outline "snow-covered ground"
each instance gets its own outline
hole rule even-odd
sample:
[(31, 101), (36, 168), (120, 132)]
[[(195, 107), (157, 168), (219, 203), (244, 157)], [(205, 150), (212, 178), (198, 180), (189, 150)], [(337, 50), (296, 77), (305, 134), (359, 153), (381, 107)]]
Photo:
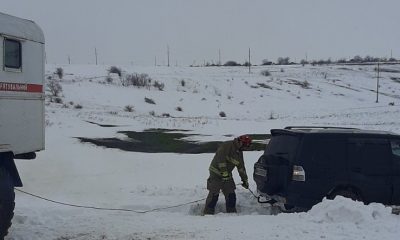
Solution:
[[(283, 66), (253, 67), (250, 75), (245, 67), (219, 67), (200, 68), (178, 67), (149, 67), (121, 66), (124, 71), (123, 75), (135, 73), (146, 73), (155, 81), (165, 84), (164, 91), (121, 86), (118, 76), (112, 75), (113, 83), (106, 83), (107, 69), (111, 66), (75, 65), (47, 65), (46, 75), (51, 77), (58, 66), (64, 69), (62, 104), (46, 101), (46, 150), (39, 153), (35, 161), (16, 161), (24, 184), (22, 190), (54, 200), (74, 204), (107, 208), (121, 208), (143, 211), (177, 205), (205, 198), (207, 194), (206, 185), (209, 164), (214, 154), (133, 153), (115, 149), (108, 149), (80, 143), (77, 137), (123, 137), (117, 131), (139, 131), (151, 128), (186, 130), (199, 135), (193, 137), (196, 141), (228, 140), (227, 135), (238, 135), (246, 133), (266, 134), (273, 128), (280, 128), (290, 125), (322, 125), (352, 127), (400, 132), (400, 65), (385, 65), (380, 82), (379, 103), (376, 103), (376, 74), (373, 66)], [(372, 204), (368, 206), (342, 198), (333, 201), (325, 200), (306, 213), (273, 215), (276, 211), (268, 205), (259, 205), (249, 191), (238, 186), (238, 214), (224, 214), (224, 201), (221, 195), (215, 216), (200, 216), (204, 201), (174, 208), (147, 213), (91, 210), (58, 205), (16, 191), (15, 215), (8, 239), (55, 239), (59, 240), (76, 239), (311, 239), (397, 239), (400, 232), (400, 216), (391, 214), (391, 209), (379, 204)], [(262, 152), (245, 152), (245, 160), (250, 182), (250, 188), (255, 190), (255, 184), (252, 180), (252, 167)], [(88, 122), (116, 125), (116, 127), (103, 127)], [(128, 104), (134, 107), (134, 112), (123, 111)], [(144, 97), (153, 99), (156, 104), (149, 104), (144, 101)], [(265, 70), (269, 70), (270, 76), (260, 75)], [(221, 117), (219, 112), (224, 112), (227, 117)]]

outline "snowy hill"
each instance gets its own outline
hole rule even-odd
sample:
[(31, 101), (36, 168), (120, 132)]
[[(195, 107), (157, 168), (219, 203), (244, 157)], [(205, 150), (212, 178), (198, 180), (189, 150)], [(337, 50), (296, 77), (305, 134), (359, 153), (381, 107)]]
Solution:
[[(78, 137), (93, 138), (113, 138), (128, 140), (118, 131), (137, 131), (158, 128), (192, 132), (189, 139), (201, 142), (227, 140), (238, 134), (268, 134), (270, 129), (294, 125), (322, 125), (352, 127), (400, 132), (400, 65), (385, 65), (381, 74), (379, 103), (376, 103), (376, 77), (375, 66), (362, 65), (342, 66), (283, 66), (253, 67), (251, 74), (246, 67), (216, 67), (200, 68), (178, 67), (147, 67), (121, 66), (123, 78), (129, 74), (147, 74), (154, 81), (164, 84), (163, 91), (153, 87), (149, 89), (123, 86), (118, 75), (108, 73), (109, 66), (77, 65), (47, 65), (46, 76), (56, 78), (53, 74), (58, 66), (63, 68), (64, 76), (60, 81), (62, 88), (61, 103), (46, 101), (46, 150), (40, 153), (35, 161), (16, 161), (25, 186), (22, 190), (61, 202), (90, 206), (131, 209), (141, 211), (172, 206), (205, 198), (207, 194), (205, 187), (209, 164), (214, 154), (138, 153), (100, 147), (79, 141)], [(17, 192), (15, 215), (8, 239), (218, 239), (392, 239), (397, 239), (399, 232), (400, 216), (390, 214), (391, 209), (378, 204), (365, 205), (341, 198), (331, 201), (325, 200), (307, 213), (273, 215), (276, 211), (268, 205), (260, 205), (247, 190), (238, 187), (238, 214), (223, 214), (224, 199), (220, 198), (215, 216), (199, 217), (204, 201), (144, 214), (130, 212), (100, 211), (62, 206), (48, 202)], [(262, 152), (254, 151), (244, 153), (248, 175), (252, 176), (252, 167)], [(152, 99), (156, 104), (145, 103), (145, 98)], [(250, 188), (255, 190), (255, 185), (250, 176)], [(132, 112), (124, 110), (128, 105), (134, 107)]]

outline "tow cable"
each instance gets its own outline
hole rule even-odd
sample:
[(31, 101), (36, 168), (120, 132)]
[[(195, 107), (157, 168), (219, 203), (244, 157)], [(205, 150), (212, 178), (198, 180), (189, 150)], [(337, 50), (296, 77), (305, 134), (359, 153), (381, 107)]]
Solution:
[[(132, 212), (140, 214), (143, 214), (157, 211), (175, 208), (184, 206), (195, 203), (201, 202), (206, 200), (206, 198), (207, 197), (196, 200), (176, 205), (169, 206), (165, 207), (161, 207), (148, 210), (137, 210), (121, 208), (108, 208), (89, 206), (73, 204), (57, 201), (47, 198), (34, 194), (15, 188), (13, 188), (17, 191), (22, 193), (42, 200), (61, 205), (73, 207), (78, 208), (92, 209), (96, 210), (113, 211), (117, 211)], [(261, 196), (257, 196), (249, 187), (248, 189), (250, 193), (251, 193), (254, 198), (256, 198), (259, 203), (269, 203), (273, 204), (275, 202), (270, 202), (271, 200), (276, 201), (272, 199), (268, 201), (260, 201)], [(241, 184), (236, 184), (239, 185)]]
[(41, 196), (37, 195), (18, 189), (15, 188), (15, 190), (30, 196), (50, 202), (61, 205), (79, 208), (110, 211), (117, 211), (132, 212), (142, 214), (168, 209), (175, 208), (195, 203), (202, 201), (203, 201), (207, 198), (204, 198), (197, 200), (180, 204), (166, 207), (155, 208), (153, 209), (140, 211), (140, 210), (127, 209), (121, 208), (106, 208), (90, 206), (79, 205), (66, 203), (49, 199)]
[(258, 196), (255, 194), (254, 193), (249, 187), (248, 189), (253, 196), (257, 199), (258, 203), (262, 204), (267, 203), (272, 205), (273, 204), (277, 202), (277, 201), (271, 198), (272, 199), (262, 200), (261, 201), (262, 196), (260, 195)]

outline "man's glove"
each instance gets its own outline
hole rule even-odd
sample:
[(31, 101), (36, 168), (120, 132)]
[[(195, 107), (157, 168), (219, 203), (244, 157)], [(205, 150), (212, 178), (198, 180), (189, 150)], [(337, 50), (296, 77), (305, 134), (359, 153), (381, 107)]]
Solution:
[(242, 180), (242, 187), (245, 187), (243, 188), (248, 189), (249, 187), (249, 185), (248, 180)]

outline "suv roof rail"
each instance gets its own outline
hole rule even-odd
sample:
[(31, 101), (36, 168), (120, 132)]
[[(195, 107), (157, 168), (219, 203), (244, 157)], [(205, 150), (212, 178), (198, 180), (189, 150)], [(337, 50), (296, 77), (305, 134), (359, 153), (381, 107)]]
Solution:
[(326, 126), (325, 126), (288, 126), (283, 129), (286, 129), (290, 130), (293, 129), (338, 129), (355, 130), (360, 130), (356, 128), (334, 127)]

